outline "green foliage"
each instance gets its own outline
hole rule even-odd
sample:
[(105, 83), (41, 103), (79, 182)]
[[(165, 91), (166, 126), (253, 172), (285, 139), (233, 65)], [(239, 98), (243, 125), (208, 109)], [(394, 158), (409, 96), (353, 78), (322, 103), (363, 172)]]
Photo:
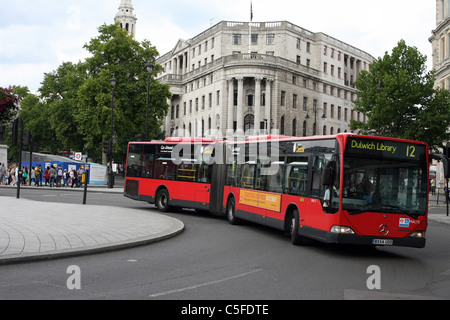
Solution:
[(448, 90), (434, 89), (435, 81), (435, 71), (426, 72), (426, 57), (419, 52), (416, 47), (409, 47), (402, 39), (389, 55), (386, 51), (384, 58), (380, 58), (370, 65), (370, 72), (362, 71), (356, 83), (358, 99), (355, 110), (363, 113), (369, 119), (366, 123), (355, 121), (351, 121), (351, 130), (358, 130), (362, 133), (371, 133), (376, 132), (381, 135), (423, 141), (427, 142), (433, 150), (443, 146), (450, 138), (450, 103)]
[[(102, 142), (111, 138), (112, 89), (110, 80), (113, 76), (118, 80), (114, 90), (114, 134), (119, 139), (114, 147), (116, 162), (125, 160), (128, 142), (136, 139), (136, 135), (145, 132), (147, 100), (148, 72), (146, 68), (148, 61), (154, 61), (158, 54), (156, 48), (151, 46), (150, 41), (137, 42), (124, 30), (116, 25), (104, 25), (99, 28), (99, 35), (83, 47), (90, 53), (90, 57), (76, 64), (65, 62), (54, 71), (45, 74), (40, 91), (40, 99), (28, 92), (24, 93), (21, 116), (24, 121), (26, 130), (32, 131), (34, 140), (39, 142), (41, 151), (48, 151), (54, 153), (64, 150), (81, 151), (88, 152), (90, 157), (99, 162), (102, 158)], [(167, 99), (172, 97), (168, 85), (162, 85), (153, 79), (162, 70), (162, 66), (156, 65), (151, 76), (149, 112), (149, 140), (159, 136), (162, 122), (168, 111)]]

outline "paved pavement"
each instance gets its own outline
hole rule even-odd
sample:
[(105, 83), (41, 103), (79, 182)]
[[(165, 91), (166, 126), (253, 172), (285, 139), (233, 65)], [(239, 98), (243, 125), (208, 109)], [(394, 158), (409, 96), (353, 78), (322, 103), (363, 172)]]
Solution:
[[(176, 219), (149, 211), (105, 206), (83, 205), (56, 203), (46, 203), (8, 197), (0, 197), (0, 264), (9, 264), (97, 253), (148, 244), (175, 236), (185, 230), (182, 222)], [(450, 225), (450, 218), (446, 214), (447, 210), (443, 195), (438, 201), (437, 196), (431, 196), (429, 220)], [(90, 187), (88, 192), (104, 192), (117, 193), (120, 197), (124, 190), (119, 187), (108, 189), (104, 187)]]
[[(96, 253), (148, 244), (175, 236), (184, 230), (183, 222), (170, 217), (145, 210), (120, 208), (116, 207), (75, 204), (53, 203), (46, 203), (10, 197), (0, 197), (0, 265), (50, 259)], [(121, 188), (110, 189), (98, 188), (89, 188), (89, 192), (115, 192), (119, 197), (123, 193)]]

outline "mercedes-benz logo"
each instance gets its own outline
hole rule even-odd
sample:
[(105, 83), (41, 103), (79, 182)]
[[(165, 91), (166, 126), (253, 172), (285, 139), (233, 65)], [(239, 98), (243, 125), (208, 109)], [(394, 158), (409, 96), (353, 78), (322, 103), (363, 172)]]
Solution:
[(388, 226), (384, 224), (380, 225), (380, 226), (378, 230), (380, 234), (387, 235), (389, 234), (390, 230)]

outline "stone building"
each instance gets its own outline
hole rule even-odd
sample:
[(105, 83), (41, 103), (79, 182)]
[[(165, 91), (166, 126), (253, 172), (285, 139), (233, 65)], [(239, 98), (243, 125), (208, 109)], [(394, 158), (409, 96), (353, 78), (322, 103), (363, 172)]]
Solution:
[(436, 0), (436, 29), (432, 31), (432, 35), (429, 39), (432, 45), (433, 67), (436, 71), (436, 85), (446, 89), (450, 89), (450, 0)]
[(225, 136), (228, 130), (241, 130), (255, 134), (275, 133), (296, 136), (326, 135), (349, 131), (350, 120), (365, 120), (363, 115), (355, 111), (353, 102), (356, 98), (355, 82), (360, 71), (368, 69), (374, 58), (366, 52), (323, 33), (314, 33), (287, 21), (269, 22), (238, 22), (222, 21), (189, 40), (179, 40), (173, 50), (157, 59), (157, 63), (163, 66), (165, 71), (157, 76), (159, 81), (170, 85), (173, 97), (170, 103), (170, 111), (163, 127), (167, 135), (204, 137)]

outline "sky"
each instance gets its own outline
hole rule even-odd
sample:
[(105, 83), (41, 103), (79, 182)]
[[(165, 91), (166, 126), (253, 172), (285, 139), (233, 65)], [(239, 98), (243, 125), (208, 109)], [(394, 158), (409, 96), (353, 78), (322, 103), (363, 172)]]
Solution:
[[(98, 27), (104, 24), (112, 24), (120, 6), (120, 0), (16, 0), (12, 1), (0, 0), (0, 87), (7, 87), (11, 85), (27, 86), (32, 92), (37, 92), (44, 78), (44, 73), (49, 73), (55, 70), (64, 62), (78, 63), (89, 56), (83, 46), (98, 35)], [(417, 47), (420, 52), (428, 57), (428, 68), (432, 69), (431, 45), (428, 40), (436, 26), (436, 0), (339, 0), (306, 1), (302, 0), (252, 0), (254, 22), (288, 21), (312, 32), (321, 32), (358, 48), (377, 58), (392, 50), (402, 38), (407, 45)], [(172, 50), (180, 38), (186, 40), (192, 38), (220, 21), (250, 21), (250, 0), (167, 0), (163, 1), (145, 0), (131, 0), (138, 18), (136, 40), (140, 41), (149, 40), (162, 55)]]

